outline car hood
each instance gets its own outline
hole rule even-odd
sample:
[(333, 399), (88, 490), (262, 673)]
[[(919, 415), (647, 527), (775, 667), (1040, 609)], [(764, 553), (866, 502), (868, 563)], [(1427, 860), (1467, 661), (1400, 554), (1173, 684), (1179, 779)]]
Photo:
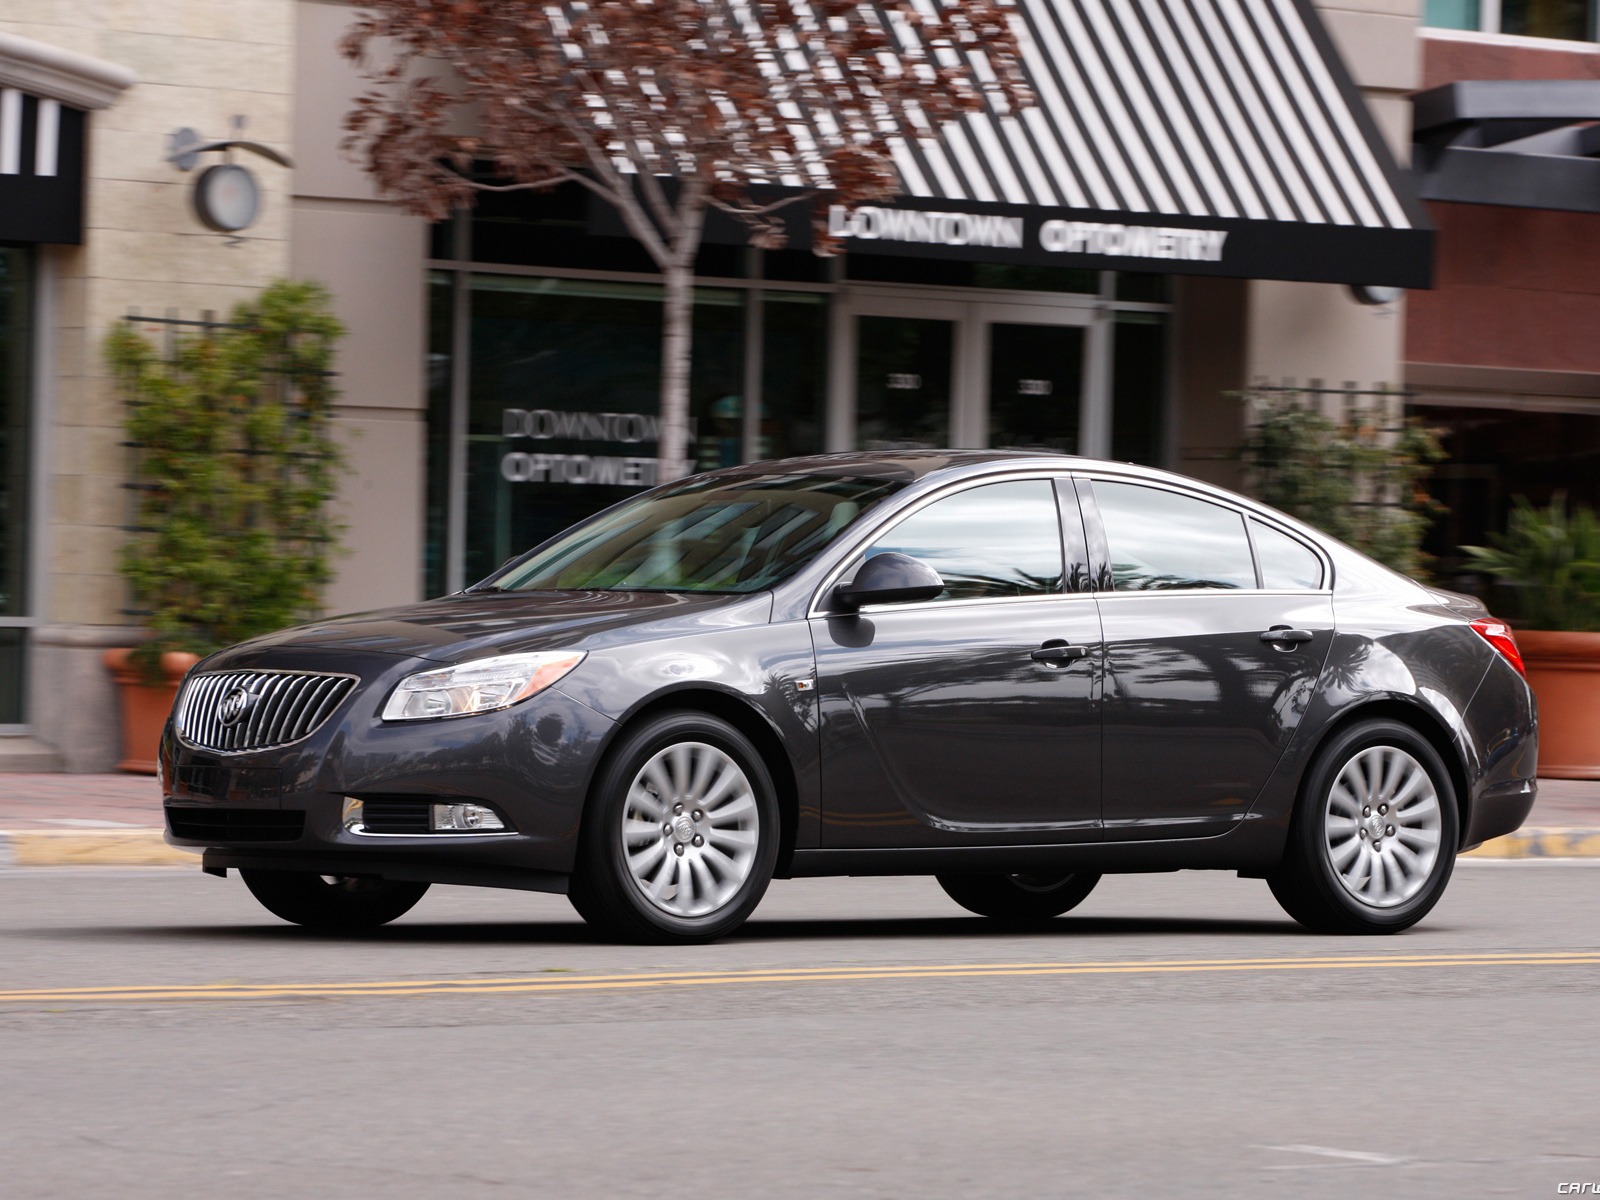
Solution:
[(251, 653), (281, 649), (300, 651), (351, 650), (452, 662), (494, 654), (554, 648), (593, 648), (646, 635), (767, 622), (771, 609), (771, 594), (739, 595), (596, 590), (516, 593), (462, 593), (422, 603), (337, 617), (281, 631), (245, 643), (236, 650)]

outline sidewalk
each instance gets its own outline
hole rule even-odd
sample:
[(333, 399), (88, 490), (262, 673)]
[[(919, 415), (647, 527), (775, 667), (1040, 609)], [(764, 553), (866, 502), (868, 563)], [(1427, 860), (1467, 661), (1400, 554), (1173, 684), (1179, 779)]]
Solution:
[[(133, 775), (0, 774), (0, 867), (42, 865), (198, 865), (197, 855), (167, 846), (162, 839), (161, 796), (154, 777)], [(1600, 857), (1600, 781), (1544, 780), (1527, 826), (1510, 836), (1494, 840), (1473, 852), (1474, 857), (1537, 858)]]

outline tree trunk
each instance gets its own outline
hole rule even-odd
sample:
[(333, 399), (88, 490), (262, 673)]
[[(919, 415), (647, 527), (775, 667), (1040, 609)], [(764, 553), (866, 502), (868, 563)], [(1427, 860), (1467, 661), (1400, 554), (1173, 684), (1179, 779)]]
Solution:
[(662, 350), (658, 452), (659, 478), (663, 482), (689, 474), (693, 466), (688, 456), (689, 434), (689, 398), (693, 311), (692, 302), (693, 267), (692, 262), (671, 264), (664, 272), (665, 289), (662, 332)]

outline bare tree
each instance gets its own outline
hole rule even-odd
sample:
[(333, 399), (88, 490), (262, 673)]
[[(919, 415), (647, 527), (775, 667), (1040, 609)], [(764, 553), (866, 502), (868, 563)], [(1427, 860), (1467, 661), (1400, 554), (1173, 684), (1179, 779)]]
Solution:
[(591, 0), (583, 4), (529, 0), (374, 0), (343, 41), (344, 54), (361, 64), (371, 86), (346, 118), (347, 146), (359, 152), (381, 189), (415, 211), (438, 220), (482, 191), (578, 184), (610, 202), (664, 278), (660, 440), (663, 479), (686, 472), (693, 266), (713, 207), (747, 224), (751, 244), (774, 249), (785, 242), (781, 206), (812, 200), (815, 249), (833, 251), (824, 216), (826, 203), (852, 205), (893, 194), (898, 180), (892, 162), (907, 138), (936, 137), (943, 123), (986, 107), (1003, 116), (1028, 101), (1011, 24), (1012, 0), (922, 0), (868, 4), (842, 0)]

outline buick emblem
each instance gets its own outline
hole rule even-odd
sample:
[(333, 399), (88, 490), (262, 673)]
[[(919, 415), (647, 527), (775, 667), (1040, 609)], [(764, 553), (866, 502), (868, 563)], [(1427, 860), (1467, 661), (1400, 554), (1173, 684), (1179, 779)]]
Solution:
[(230, 727), (238, 723), (249, 711), (258, 697), (242, 687), (237, 687), (224, 697), (217, 712), (222, 726)]

